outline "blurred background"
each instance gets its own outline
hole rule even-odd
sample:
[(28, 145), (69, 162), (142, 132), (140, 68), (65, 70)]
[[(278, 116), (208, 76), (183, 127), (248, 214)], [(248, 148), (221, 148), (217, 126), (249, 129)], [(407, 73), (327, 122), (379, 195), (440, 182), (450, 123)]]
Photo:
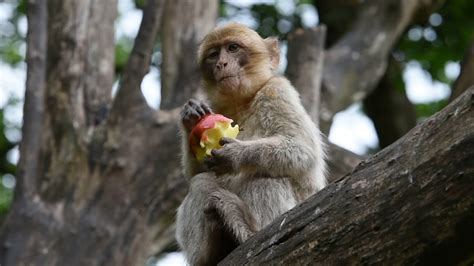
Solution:
[[(407, 29), (392, 52), (386, 76), (382, 80), (385, 86), (391, 86), (402, 95), (401, 99), (406, 99), (405, 108), (393, 111), (396, 113), (404, 113), (405, 119), (399, 123), (408, 123), (402, 127), (409, 128), (443, 108), (447, 104), (453, 83), (460, 73), (460, 63), (473, 39), (474, 19), (474, 0), (449, 0), (434, 13), (422, 16)], [(27, 23), (25, 13), (25, 1), (0, 0), (0, 193), (0, 224), (9, 207), (15, 185), (15, 172), (19, 157), (18, 145), (21, 139), (22, 113), (26, 74), (25, 60)], [(327, 46), (334, 44), (352, 18), (350, 3), (355, 1), (340, 1), (338, 12), (325, 12), (325, 5), (318, 5), (318, 0), (227, 0), (220, 3), (218, 24), (235, 21), (245, 24), (255, 29), (263, 36), (278, 36), (281, 41), (282, 60), (280, 70), (282, 74), (286, 66), (286, 42), (288, 33), (299, 27), (308, 28), (323, 23), (328, 25)], [(384, 115), (374, 111), (374, 102), (380, 104), (384, 96), (376, 90), (364, 100), (355, 103), (335, 116), (329, 134), (330, 141), (360, 155), (372, 154), (391, 143), (388, 131), (383, 128)], [(119, 0), (116, 33), (115, 59), (117, 78), (119, 78), (130, 52), (139, 27), (142, 16), (143, 0)], [(160, 104), (160, 65), (162, 61), (159, 44), (153, 57), (153, 64), (141, 87), (149, 105), (157, 109)], [(175, 265), (183, 261), (172, 254), (159, 264)]]

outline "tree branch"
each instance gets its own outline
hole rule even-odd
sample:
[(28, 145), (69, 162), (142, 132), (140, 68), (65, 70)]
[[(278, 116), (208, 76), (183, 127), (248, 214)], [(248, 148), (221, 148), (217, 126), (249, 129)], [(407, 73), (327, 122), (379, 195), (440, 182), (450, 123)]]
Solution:
[(359, 165), (354, 172), (340, 179), (276, 220), (236, 249), (220, 265), (251, 265), (274, 264), (282, 265), (378, 263), (387, 262), (394, 264), (445, 264), (472, 263), (474, 248), (474, 180), (474, 109), (474, 86), (440, 112), (416, 127), (400, 140)]
[(112, 123), (117, 120), (130, 114), (131, 108), (145, 109), (149, 108), (140, 89), (141, 82), (149, 69), (151, 61), (151, 57), (157, 34), (161, 25), (161, 17), (166, 1), (152, 0), (148, 0), (143, 12), (143, 16), (135, 42), (125, 68), (121, 82), (115, 99), (113, 103), (109, 119)]
[(207, 33), (211, 31), (215, 25), (217, 18), (219, 2), (215, 0), (196, 1), (192, 0), (180, 0), (176, 1), (168, 1), (163, 16), (163, 26), (161, 42), (162, 48), (163, 62), (161, 66), (161, 103), (160, 107), (163, 109), (171, 109), (176, 107), (180, 107), (197, 91), (200, 86), (200, 72), (197, 67), (197, 48), (199, 43)]
[(323, 85), (321, 95), (321, 125), (323, 132), (328, 133), (334, 114), (355, 102), (362, 100), (376, 85), (385, 72), (388, 55), (400, 36), (411, 22), (413, 17), (421, 10), (431, 10), (439, 6), (442, 0), (426, 0), (403, 1), (394, 0), (384, 1), (371, 0), (365, 2), (360, 8), (360, 12), (351, 30), (344, 35), (338, 42), (327, 51), (323, 76)]
[(21, 155), (18, 168), (18, 183), (15, 195), (20, 195), (24, 197), (30, 197), (36, 188), (37, 180), (37, 172), (43, 120), (44, 106), (44, 95), (46, 80), (47, 37), (47, 1), (35, 1), (29, 0), (27, 4), (28, 31), (27, 38), (27, 55), (26, 60), (28, 64), (25, 96), (23, 125), (22, 130), (22, 138), (20, 148)]
[[(314, 122), (319, 123), (319, 100), (324, 60), (324, 47), (326, 32), (326, 27), (323, 25), (318, 27), (304, 30), (300, 29), (290, 34), (288, 38), (288, 51), (287, 55), (288, 61), (288, 65), (285, 74), (300, 94), (303, 105), (310, 115)], [(361, 161), (361, 157), (330, 142), (326, 139), (328, 145), (329, 183), (349, 172)]]
[(288, 36), (288, 65), (286, 71), (287, 76), (298, 90), (300, 94), (303, 105), (315, 122), (318, 123), (319, 116), (320, 89), (321, 85), (324, 55), (324, 47), (326, 32), (325, 25), (314, 28), (305, 30), (299, 29)]
[(89, 1), (90, 5), (88, 8), (88, 14), (84, 19), (87, 21), (83, 24), (87, 27), (85, 41), (87, 48), (85, 63), (85, 70), (82, 76), (85, 84), (84, 89), (84, 105), (86, 116), (86, 122), (89, 127), (95, 127), (105, 119), (107, 111), (110, 106), (115, 70), (115, 52), (114, 25), (117, 14), (117, 0), (103, 0), (101, 1)]

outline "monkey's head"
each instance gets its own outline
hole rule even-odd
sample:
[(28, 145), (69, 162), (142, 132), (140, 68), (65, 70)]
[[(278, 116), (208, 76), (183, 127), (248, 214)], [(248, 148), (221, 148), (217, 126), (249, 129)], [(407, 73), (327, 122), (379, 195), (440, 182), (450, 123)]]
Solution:
[(253, 30), (243, 25), (235, 23), (231, 23), (221, 27), (217, 28), (206, 36), (199, 47), (198, 54), (198, 63), (202, 73), (205, 87), (212, 98), (219, 98), (227, 96), (233, 99), (239, 100), (252, 97), (273, 75), (273, 70), (277, 68), (279, 61), (279, 53), (278, 42), (276, 38), (269, 38), (263, 39)]

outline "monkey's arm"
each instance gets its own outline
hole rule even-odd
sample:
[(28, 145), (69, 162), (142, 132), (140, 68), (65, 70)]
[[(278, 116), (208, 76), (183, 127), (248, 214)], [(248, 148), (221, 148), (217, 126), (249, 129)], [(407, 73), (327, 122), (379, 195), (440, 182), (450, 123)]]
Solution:
[(181, 139), (182, 137), (181, 144), (181, 163), (183, 168), (183, 172), (185, 176), (185, 177), (190, 178), (204, 171), (202, 164), (198, 163), (191, 151), (188, 138), (189, 138), (189, 132), (183, 127), (181, 127)]
[(214, 168), (210, 167), (217, 172), (225, 172), (231, 169), (236, 172), (243, 171), (250, 173), (259, 173), (266, 174), (272, 177), (285, 176), (294, 176), (296, 177), (304, 175), (309, 172), (316, 166), (317, 160), (317, 153), (311, 145), (305, 141), (297, 140), (291, 137), (287, 136), (276, 135), (276, 136), (267, 137), (253, 140), (243, 141), (225, 138), (223, 141), (224, 146), (222, 149), (213, 151), (213, 160), (215, 160)]

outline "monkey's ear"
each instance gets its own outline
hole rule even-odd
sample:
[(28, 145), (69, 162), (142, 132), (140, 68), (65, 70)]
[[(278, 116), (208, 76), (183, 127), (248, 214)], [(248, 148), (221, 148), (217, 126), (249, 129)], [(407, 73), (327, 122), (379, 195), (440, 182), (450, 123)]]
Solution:
[(269, 52), (272, 69), (276, 69), (278, 67), (280, 58), (280, 54), (278, 41), (277, 37), (269, 37), (264, 39), (265, 44)]

